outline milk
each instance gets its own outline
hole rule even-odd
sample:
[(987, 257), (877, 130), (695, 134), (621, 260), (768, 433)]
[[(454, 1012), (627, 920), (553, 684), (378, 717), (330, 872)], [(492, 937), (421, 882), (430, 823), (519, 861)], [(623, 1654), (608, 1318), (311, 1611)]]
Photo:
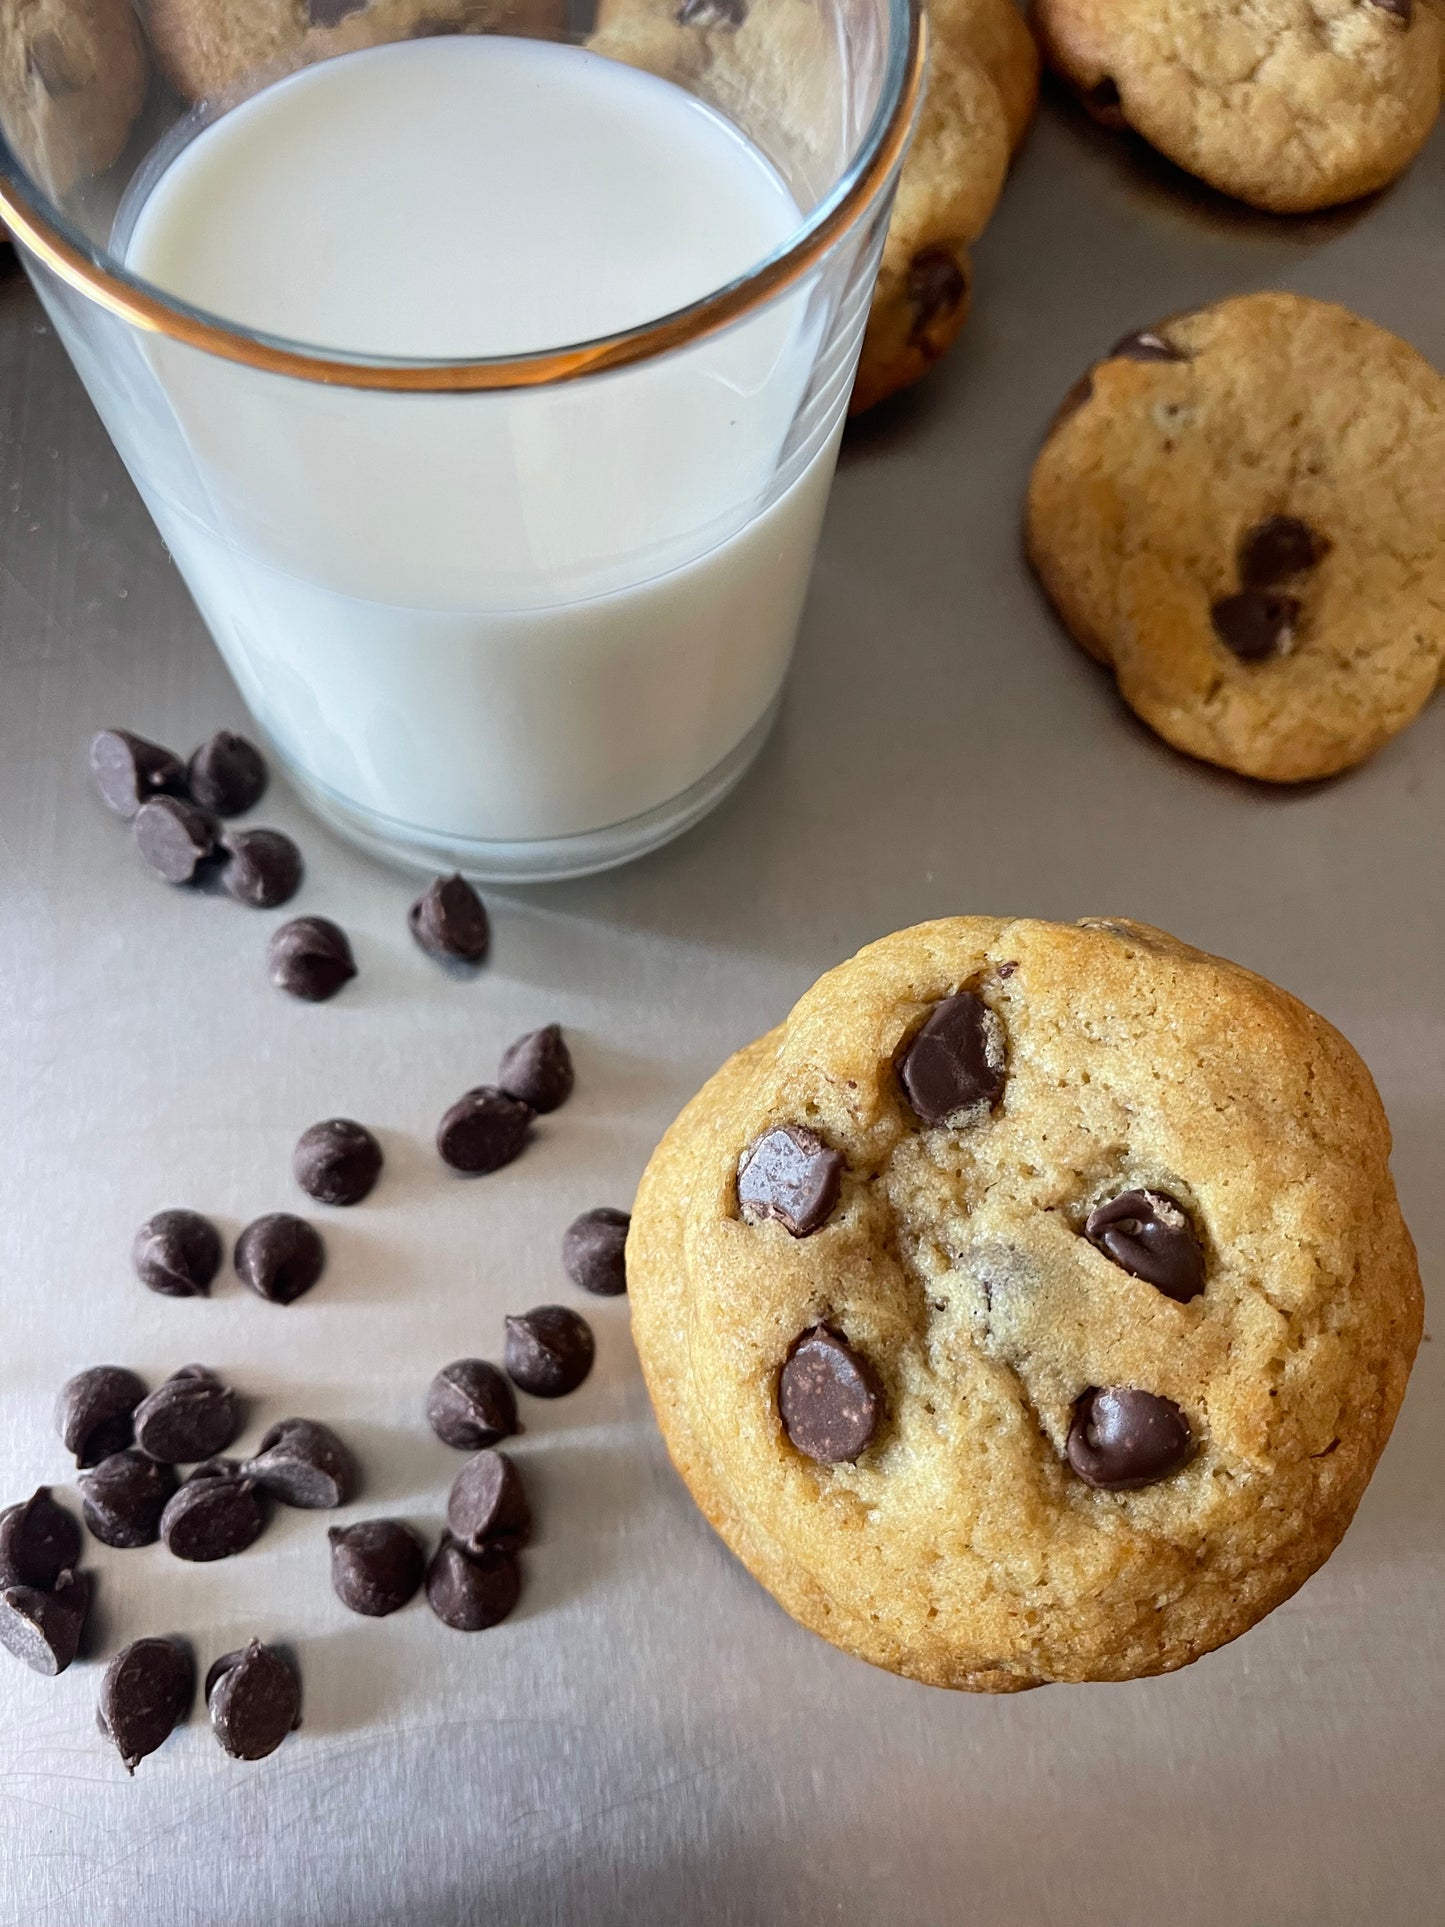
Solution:
[[(489, 846), (577, 837), (668, 807), (754, 747), (785, 675), (834, 462), (840, 398), (798, 418), (826, 318), (808, 286), (681, 352), (575, 383), (495, 394), (396, 395), (280, 379), (158, 338), (146, 344), (167, 419), (107, 419), (192, 593), (256, 716), (312, 794), (363, 833), (487, 863)], [(195, 135), (132, 199), (121, 233), (130, 269), (194, 306), (291, 343), (388, 359), (505, 356), (577, 343), (654, 321), (745, 275), (795, 234), (801, 212), (779, 175), (728, 122), (672, 84), (564, 45), (468, 35), (351, 53), (281, 80)]]

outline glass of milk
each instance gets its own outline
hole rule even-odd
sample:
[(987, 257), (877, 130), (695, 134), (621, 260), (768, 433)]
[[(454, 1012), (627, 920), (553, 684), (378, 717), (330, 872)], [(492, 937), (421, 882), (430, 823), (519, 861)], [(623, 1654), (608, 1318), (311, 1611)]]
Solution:
[(312, 806), (354, 841), (404, 862), (518, 881), (577, 875), (627, 860), (677, 834), (726, 795), (759, 750), (778, 705), (808, 582), (886, 222), (922, 79), (923, 30), (912, 0), (606, 0), (583, 21), (560, 0), (355, 0), (177, 0), (144, 27), (127, 0), (62, 0), (29, 13), (51, 37), (27, 51), (25, 98), (0, 97), (0, 208), (49, 313), (264, 735)]

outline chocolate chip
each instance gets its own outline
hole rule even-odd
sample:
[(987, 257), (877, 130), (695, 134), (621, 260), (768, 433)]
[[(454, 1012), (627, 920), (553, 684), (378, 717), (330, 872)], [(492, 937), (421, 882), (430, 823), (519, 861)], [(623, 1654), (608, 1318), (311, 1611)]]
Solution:
[(133, 1440), (132, 1413), (146, 1395), (146, 1387), (137, 1375), (124, 1367), (100, 1366), (77, 1373), (62, 1388), (56, 1404), (56, 1428), (79, 1467), (93, 1466), (105, 1457), (130, 1445)]
[(143, 859), (167, 881), (176, 885), (192, 883), (216, 851), (216, 831), (210, 818), (193, 804), (169, 795), (149, 799), (141, 805), (133, 823), (137, 847)]
[(133, 1549), (150, 1545), (158, 1539), (162, 1513), (179, 1485), (173, 1466), (156, 1461), (139, 1449), (130, 1448), (107, 1457), (79, 1481), (83, 1514), (88, 1531), (102, 1543), (116, 1548)]
[(0, 1514), (0, 1587), (24, 1586), (48, 1591), (56, 1585), (61, 1573), (77, 1566), (81, 1548), (80, 1531), (72, 1515), (55, 1501), (49, 1487), (41, 1486), (25, 1501), (11, 1506)]
[(674, 15), (676, 24), (706, 29), (718, 27), (735, 31), (745, 22), (748, 12), (748, 0), (680, 0)]
[(301, 917), (285, 923), (272, 934), (267, 951), (269, 976), (274, 986), (299, 999), (312, 1002), (329, 1001), (357, 972), (350, 944), (343, 930), (331, 920), (318, 917)]
[(562, 1241), (562, 1265), (570, 1281), (580, 1289), (599, 1296), (623, 1295), (627, 1289), (625, 1246), (631, 1220), (629, 1213), (612, 1207), (597, 1207), (582, 1214), (567, 1228)]
[(209, 1668), (205, 1684), (205, 1695), (214, 1734), (225, 1752), (233, 1758), (252, 1761), (270, 1756), (300, 1724), (300, 1683), (295, 1669), (280, 1652), (254, 1638), (247, 1647), (224, 1655)]
[(586, 1379), (594, 1363), (595, 1347), (594, 1337), (586, 1321), (568, 1308), (553, 1305), (539, 1307), (522, 1316), (507, 1316), (504, 1360), (506, 1371), (517, 1386), (536, 1397), (553, 1398), (571, 1393)]
[(794, 1238), (806, 1237), (826, 1223), (838, 1200), (845, 1159), (808, 1129), (794, 1125), (778, 1125), (761, 1134), (745, 1151), (738, 1170), (737, 1184), (740, 1213), (752, 1225), (769, 1218), (779, 1221)]
[(27, 76), (38, 78), (47, 93), (55, 99), (81, 92), (87, 86), (88, 76), (75, 57), (77, 51), (68, 46), (55, 31), (45, 31), (36, 35), (25, 49), (25, 69)]
[(490, 926), (485, 906), (473, 886), (458, 873), (449, 877), (436, 879), (411, 907), (408, 921), (414, 937), (424, 950), (439, 959), (480, 965), (490, 949)]
[(1240, 659), (1247, 662), (1258, 662), (1291, 653), (1302, 606), (1297, 598), (1260, 589), (1247, 589), (1214, 603), (1211, 612), (1213, 627), (1220, 640)]
[(1088, 1485), (1108, 1490), (1133, 1490), (1158, 1482), (1182, 1468), (1193, 1455), (1194, 1443), (1190, 1427), (1181, 1409), (1167, 1398), (1134, 1388), (1114, 1387), (1087, 1389), (1076, 1403), (1066, 1445), (1069, 1464)]
[(1185, 362), (1190, 357), (1171, 343), (1155, 329), (1144, 329), (1128, 333), (1113, 345), (1106, 359), (1124, 359), (1139, 362)]
[(331, 1529), (328, 1536), (332, 1549), (332, 1583), (339, 1599), (352, 1612), (373, 1617), (387, 1616), (405, 1606), (421, 1585), (426, 1562), (423, 1548), (413, 1531), (397, 1520), (379, 1519)]
[(223, 729), (192, 753), (187, 770), (187, 786), (193, 802), (217, 816), (232, 817), (251, 809), (260, 800), (267, 783), (267, 768), (261, 753), (247, 739)]
[(109, 808), (125, 820), (133, 820), (143, 803), (161, 792), (181, 793), (185, 786), (185, 769), (173, 752), (124, 730), (102, 730), (92, 740), (89, 752), (90, 767), (98, 793)]
[(1278, 584), (1315, 567), (1331, 545), (1300, 518), (1275, 514), (1246, 532), (1239, 546), (1238, 563), (1241, 580), (1247, 588), (1265, 588)]
[(277, 1422), (264, 1433), (256, 1456), (246, 1465), (245, 1474), (272, 1497), (289, 1506), (304, 1509), (329, 1509), (347, 1503), (355, 1490), (355, 1468), (350, 1455), (340, 1439), (327, 1426), (301, 1418), (291, 1418)]
[(196, 1212), (184, 1209), (168, 1209), (153, 1215), (138, 1231), (132, 1245), (132, 1263), (139, 1278), (152, 1291), (177, 1298), (206, 1294), (219, 1267), (222, 1254), (221, 1238), (214, 1225)]
[(519, 1471), (510, 1457), (501, 1451), (489, 1449), (477, 1452), (459, 1472), (450, 1490), (447, 1509), (447, 1524), (451, 1534), (469, 1550), (476, 1551), (488, 1544), (518, 1550), (528, 1542), (532, 1516)]
[(208, 1468), (187, 1480), (166, 1504), (160, 1520), (160, 1536), (173, 1556), (188, 1562), (204, 1564), (240, 1554), (260, 1536), (265, 1522), (253, 1480)]
[(446, 1112), (437, 1130), (437, 1147), (442, 1160), (457, 1171), (470, 1175), (490, 1174), (513, 1161), (524, 1148), (534, 1114), (531, 1107), (493, 1086), (480, 1086), (468, 1092)]
[(1372, 0), (1372, 4), (1379, 10), (1387, 14), (1407, 27), (1414, 21), (1414, 0)]
[(190, 1484), (209, 1478), (224, 1478), (233, 1480), (241, 1475), (243, 1469), (240, 1461), (231, 1457), (217, 1456), (195, 1466), (188, 1475), (186, 1483)]
[(39, 1674), (52, 1677), (66, 1670), (78, 1653), (92, 1591), (89, 1574), (64, 1571), (50, 1590), (21, 1583), (0, 1589), (0, 1644)]
[(783, 1426), (792, 1444), (819, 1463), (854, 1462), (873, 1439), (882, 1415), (883, 1394), (871, 1366), (842, 1336), (824, 1325), (802, 1333), (779, 1374), (778, 1405)]
[(572, 1059), (559, 1025), (551, 1024), (519, 1038), (504, 1054), (498, 1072), (498, 1085), (507, 1094), (527, 1104), (536, 1114), (554, 1112), (572, 1092), (575, 1080)]
[(292, 1170), (298, 1185), (317, 1201), (336, 1206), (351, 1206), (368, 1197), (382, 1170), (383, 1156), (380, 1144), (370, 1131), (352, 1119), (336, 1118), (313, 1125), (302, 1134), (293, 1152)]
[(326, 28), (334, 27), (350, 15), (361, 10), (367, 4), (367, 0), (306, 0), (306, 9), (308, 24), (313, 27)]
[(290, 1304), (310, 1290), (320, 1277), (325, 1265), (325, 1247), (319, 1234), (310, 1223), (289, 1213), (271, 1213), (252, 1222), (240, 1233), (234, 1252), (234, 1267), (240, 1277), (258, 1294), (272, 1303)]
[(500, 1623), (512, 1612), (520, 1596), (521, 1578), (515, 1554), (498, 1546), (471, 1552), (449, 1537), (443, 1541), (426, 1572), (427, 1599), (435, 1615), (450, 1628), (466, 1632), (488, 1629)]
[(1205, 1257), (1186, 1210), (1171, 1194), (1152, 1189), (1129, 1190), (1094, 1208), (1086, 1221), (1085, 1236), (1126, 1272), (1152, 1285), (1177, 1303), (1188, 1303), (1205, 1289)]
[(975, 993), (964, 991), (939, 1002), (898, 1061), (900, 1078), (910, 1106), (928, 1124), (957, 1127), (980, 1121), (1001, 1097), (1005, 1082), (1006, 1048), (1002, 1022)]
[(195, 1692), (195, 1668), (190, 1653), (175, 1639), (150, 1637), (137, 1640), (117, 1654), (107, 1667), (101, 1683), (98, 1717), (101, 1729), (117, 1748), (128, 1771), (133, 1773), (140, 1760), (152, 1754), (188, 1716)]
[(206, 1460), (223, 1451), (235, 1438), (240, 1427), (234, 1391), (205, 1366), (193, 1365), (182, 1368), (157, 1387), (136, 1409), (133, 1419), (136, 1445), (151, 1457), (165, 1464), (194, 1463)]
[(905, 290), (911, 313), (909, 341), (916, 348), (931, 348), (930, 331), (939, 324), (951, 320), (968, 298), (969, 282), (963, 267), (954, 253), (941, 245), (922, 249), (911, 258), (906, 275)]
[(510, 1383), (496, 1367), (483, 1360), (468, 1358), (454, 1361), (441, 1369), (433, 1378), (426, 1397), (426, 1417), (434, 1433), (450, 1447), (471, 1451), (487, 1447), (519, 1431), (515, 1397)]
[(303, 873), (302, 854), (290, 837), (273, 829), (253, 828), (230, 831), (221, 836), (219, 846), (222, 858), (220, 881), (229, 895), (248, 906), (264, 909), (276, 908), (290, 900), (299, 889)]

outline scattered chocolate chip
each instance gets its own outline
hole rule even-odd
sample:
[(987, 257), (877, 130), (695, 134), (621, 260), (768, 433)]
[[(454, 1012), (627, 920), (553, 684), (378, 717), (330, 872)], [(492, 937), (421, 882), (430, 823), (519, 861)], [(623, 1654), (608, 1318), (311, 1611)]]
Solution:
[(794, 1238), (806, 1237), (822, 1227), (838, 1202), (844, 1159), (840, 1153), (828, 1147), (815, 1133), (797, 1125), (777, 1125), (760, 1135), (744, 1152), (737, 1178), (739, 1208), (745, 1221), (755, 1224), (765, 1219), (776, 1219)]
[(221, 1656), (206, 1673), (205, 1695), (213, 1731), (224, 1751), (233, 1758), (252, 1761), (270, 1756), (300, 1724), (300, 1682), (294, 1666), (277, 1650), (254, 1638), (247, 1647)]
[(328, 1536), (332, 1550), (332, 1582), (338, 1597), (349, 1610), (367, 1616), (386, 1616), (406, 1605), (421, 1585), (426, 1562), (422, 1546), (414, 1533), (398, 1520), (380, 1519), (330, 1529)]
[(1144, 329), (1128, 333), (1113, 345), (1106, 359), (1124, 359), (1139, 362), (1183, 362), (1189, 359), (1188, 355), (1176, 347), (1155, 329)]
[(977, 1122), (1000, 1100), (1005, 1084), (1006, 1048), (1001, 1019), (975, 994), (966, 990), (939, 1002), (908, 1044), (898, 1063), (904, 1093), (914, 1111), (925, 1123), (955, 1127)]
[(575, 1082), (573, 1062), (560, 1026), (554, 1023), (520, 1037), (504, 1054), (498, 1072), (498, 1085), (506, 1094), (527, 1104), (534, 1113), (543, 1114), (555, 1111), (571, 1094)]
[(706, 29), (718, 27), (736, 31), (745, 21), (748, 13), (748, 0), (680, 0), (674, 15), (676, 24)]
[(64, 1672), (77, 1655), (93, 1588), (88, 1574), (64, 1571), (50, 1590), (19, 1583), (0, 1590), (0, 1644), (39, 1674), (52, 1677)]
[(90, 768), (100, 797), (112, 811), (126, 820), (134, 819), (143, 803), (162, 792), (181, 793), (185, 788), (185, 770), (179, 759), (170, 751), (124, 730), (102, 730), (92, 740), (89, 752)]
[(273, 985), (300, 1000), (314, 1002), (327, 1001), (358, 973), (347, 934), (331, 920), (319, 917), (301, 917), (281, 925), (271, 936), (267, 952), (269, 975)]
[(155, 1214), (139, 1228), (132, 1245), (132, 1262), (139, 1279), (152, 1291), (175, 1298), (206, 1294), (220, 1265), (222, 1249), (219, 1233), (207, 1219), (188, 1209), (168, 1209)]
[(578, 1288), (598, 1296), (616, 1296), (625, 1294), (627, 1287), (625, 1248), (631, 1220), (629, 1213), (612, 1207), (597, 1207), (582, 1214), (567, 1228), (562, 1240), (562, 1263), (568, 1278)]
[(62, 1572), (76, 1568), (81, 1550), (80, 1530), (72, 1515), (55, 1501), (49, 1487), (41, 1486), (25, 1501), (12, 1505), (0, 1514), (0, 1587), (27, 1587), (47, 1591), (56, 1585)]
[(446, 1537), (431, 1562), (426, 1573), (427, 1598), (433, 1612), (447, 1627), (466, 1632), (484, 1630), (499, 1624), (512, 1612), (520, 1596), (521, 1576), (515, 1553), (497, 1546), (473, 1551)]
[(865, 1359), (848, 1345), (843, 1337), (826, 1326), (817, 1326), (800, 1335), (781, 1371), (778, 1386), (778, 1404), (783, 1427), (794, 1446), (819, 1463), (854, 1462), (873, 1439), (882, 1415), (883, 1395), (874, 1371)]
[(352, 1119), (336, 1118), (313, 1125), (302, 1134), (293, 1152), (292, 1170), (298, 1185), (317, 1201), (336, 1206), (352, 1206), (370, 1195), (382, 1169), (383, 1156), (380, 1144), (370, 1131)]
[(190, 1464), (213, 1458), (235, 1439), (240, 1425), (234, 1391), (205, 1366), (193, 1365), (179, 1369), (145, 1398), (133, 1414), (135, 1440), (140, 1449), (161, 1463)]
[(437, 1148), (444, 1162), (457, 1171), (470, 1175), (489, 1174), (510, 1163), (522, 1152), (534, 1115), (531, 1106), (492, 1086), (480, 1086), (468, 1092), (446, 1112), (437, 1130)]
[(216, 833), (211, 819), (195, 805), (173, 796), (159, 796), (143, 802), (134, 819), (135, 842), (142, 858), (169, 883), (190, 884), (210, 860), (216, 849)]
[(553, 1398), (573, 1392), (586, 1378), (594, 1362), (595, 1344), (590, 1327), (578, 1314), (562, 1306), (541, 1306), (524, 1315), (506, 1317), (504, 1359), (506, 1371), (518, 1387), (536, 1397)]
[(1102, 124), (1116, 130), (1122, 130), (1127, 124), (1123, 111), (1120, 91), (1116, 82), (1112, 77), (1106, 77), (1083, 93), (1083, 101), (1089, 113)]
[(513, 1460), (501, 1451), (489, 1449), (477, 1452), (459, 1472), (451, 1488), (447, 1509), (447, 1525), (452, 1535), (472, 1552), (489, 1545), (518, 1550), (528, 1542), (532, 1517), (521, 1477)]
[(179, 1485), (173, 1466), (159, 1462), (137, 1448), (129, 1448), (106, 1457), (79, 1481), (83, 1514), (88, 1531), (102, 1543), (115, 1548), (132, 1549), (149, 1545), (158, 1540), (162, 1513)]
[(166, 1504), (160, 1520), (160, 1535), (172, 1555), (190, 1563), (210, 1562), (238, 1555), (258, 1539), (265, 1522), (252, 1479), (208, 1468), (187, 1480)]
[(969, 283), (966, 272), (955, 254), (944, 246), (933, 246), (919, 251), (910, 259), (905, 282), (905, 292), (911, 313), (909, 343), (916, 348), (930, 348), (930, 330), (950, 320), (968, 299)]
[(1132, 1387), (1088, 1388), (1076, 1402), (1066, 1445), (1069, 1464), (1087, 1484), (1107, 1490), (1133, 1490), (1158, 1482), (1182, 1468), (1193, 1455), (1194, 1443), (1189, 1423), (1178, 1406), (1167, 1398)]
[(1414, 16), (1414, 0), (1372, 0), (1372, 4), (1379, 10), (1386, 13), (1406, 27), (1412, 24)]
[(1152, 1189), (1128, 1190), (1093, 1209), (1085, 1224), (1085, 1236), (1127, 1273), (1150, 1284), (1178, 1303), (1188, 1303), (1205, 1289), (1205, 1256), (1186, 1210), (1171, 1194)]
[(38, 78), (47, 94), (56, 99), (81, 92), (87, 86), (88, 76), (82, 63), (85, 57), (78, 48), (68, 47), (59, 34), (53, 31), (42, 31), (25, 47), (25, 70), (27, 77)]
[(247, 739), (223, 729), (194, 751), (187, 767), (187, 786), (191, 799), (203, 809), (219, 817), (234, 817), (254, 807), (266, 789), (267, 769), (261, 753)]
[(156, 1751), (167, 1737), (187, 1719), (195, 1693), (195, 1668), (191, 1655), (176, 1639), (151, 1637), (137, 1640), (117, 1654), (108, 1665), (101, 1683), (98, 1718), (101, 1729), (117, 1748), (129, 1773), (133, 1773), (140, 1760)]
[(245, 1466), (245, 1475), (282, 1504), (303, 1509), (329, 1509), (349, 1502), (356, 1484), (354, 1463), (342, 1441), (327, 1427), (309, 1419), (289, 1418), (272, 1425), (262, 1437), (257, 1455)]
[(1266, 519), (1247, 532), (1239, 544), (1238, 563), (1241, 580), (1247, 588), (1267, 588), (1313, 569), (1327, 552), (1330, 544), (1301, 519), (1286, 515), (1275, 515)]
[(1297, 598), (1260, 589), (1247, 589), (1214, 603), (1211, 612), (1213, 627), (1220, 640), (1240, 659), (1247, 662), (1258, 662), (1291, 653), (1302, 606)]
[(485, 906), (473, 886), (458, 873), (449, 877), (436, 879), (410, 908), (409, 924), (415, 939), (425, 951), (439, 959), (480, 965), (490, 949), (490, 925)]
[(133, 1443), (133, 1412), (147, 1394), (145, 1385), (136, 1374), (122, 1367), (100, 1366), (77, 1373), (62, 1388), (57, 1401), (56, 1426), (65, 1445), (81, 1468), (96, 1465), (100, 1460)]
[(325, 1248), (319, 1233), (307, 1221), (288, 1213), (271, 1213), (252, 1222), (240, 1233), (234, 1252), (234, 1267), (240, 1277), (258, 1294), (272, 1303), (290, 1304), (310, 1290), (320, 1277), (325, 1265)]
[(290, 901), (300, 887), (304, 868), (300, 850), (289, 836), (269, 828), (250, 828), (225, 832), (218, 841), (222, 859), (220, 882), (229, 895), (252, 908), (271, 909)]
[(471, 1451), (487, 1447), (519, 1431), (515, 1397), (510, 1383), (496, 1367), (486, 1361), (472, 1358), (456, 1360), (439, 1370), (431, 1382), (426, 1399), (426, 1417), (435, 1435), (451, 1447)]
[(367, 0), (306, 0), (307, 21), (310, 26), (324, 28), (334, 27), (350, 15), (361, 10), (367, 4)]

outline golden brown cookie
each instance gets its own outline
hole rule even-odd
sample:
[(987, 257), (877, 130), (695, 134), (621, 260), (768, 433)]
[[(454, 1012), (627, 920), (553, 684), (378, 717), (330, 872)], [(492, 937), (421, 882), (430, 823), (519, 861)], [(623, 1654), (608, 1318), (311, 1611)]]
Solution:
[(1040, 60), (1036, 42), (1014, 0), (930, 0), (928, 13), (935, 44), (944, 43), (978, 63), (996, 87), (1005, 110), (1012, 148), (1019, 147), (1037, 106)]
[(1344, 309), (1285, 293), (1235, 298), (1128, 337), (1080, 383), (1056, 420), (1033, 471), (1027, 505), (1027, 548), (1043, 583), (1076, 641), (1114, 670), (1123, 697), (1143, 720), (1179, 749), (1247, 775), (1281, 783), (1323, 777), (1357, 764), (1413, 720), (1437, 684), (1445, 659), (1445, 381), (1406, 343)]
[(871, 1662), (937, 1685), (1002, 1692), (1048, 1681), (1119, 1680), (1173, 1670), (1240, 1634), (1297, 1589), (1338, 1544), (1390, 1433), (1421, 1330), (1420, 1280), (1389, 1172), (1390, 1134), (1367, 1070), (1341, 1036), (1296, 1000), (1253, 974), (1141, 925), (954, 918), (892, 935), (820, 979), (778, 1030), (733, 1058), (680, 1115), (649, 1164), (634, 1211), (626, 1259), (635, 1338), (666, 1445), (699, 1505), (744, 1564), (802, 1624)]
[(9, 0), (0, 13), (0, 127), (20, 162), (53, 200), (62, 201), (78, 183), (111, 167), (124, 148), (145, 96), (146, 78), (141, 41), (127, 0)]

